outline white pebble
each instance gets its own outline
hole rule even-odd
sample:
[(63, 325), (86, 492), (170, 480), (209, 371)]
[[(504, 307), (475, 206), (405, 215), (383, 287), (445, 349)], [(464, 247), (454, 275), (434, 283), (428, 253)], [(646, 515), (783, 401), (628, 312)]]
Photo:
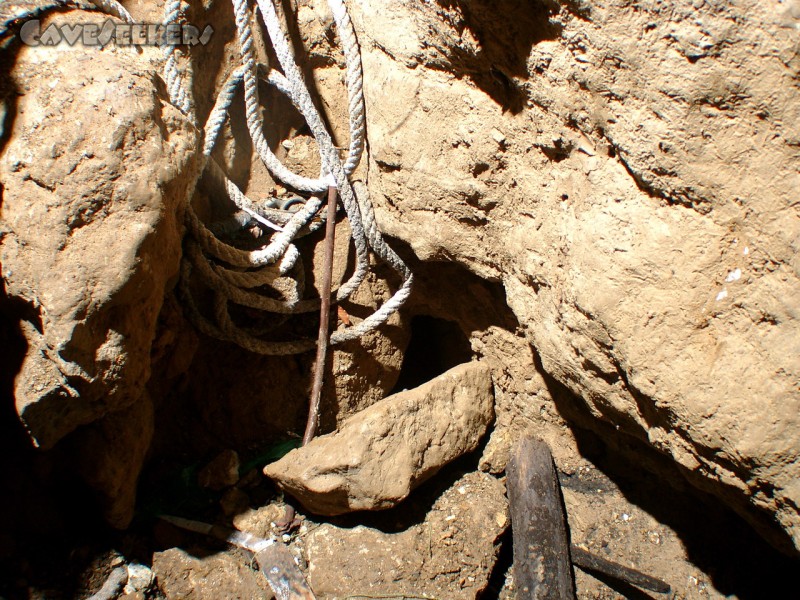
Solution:
[(725, 282), (730, 282), (737, 281), (740, 279), (742, 274), (741, 269), (737, 268), (735, 270), (730, 272), (727, 277)]
[(491, 131), (491, 136), (493, 140), (497, 143), (502, 145), (506, 140), (505, 135), (499, 130), (493, 127)]
[(123, 593), (130, 594), (140, 591), (147, 591), (151, 586), (154, 580), (154, 574), (147, 566), (136, 563), (132, 563), (127, 566), (128, 574), (128, 580)]
[(720, 301), (727, 297), (728, 293), (726, 289), (721, 290), (716, 297), (716, 301)]

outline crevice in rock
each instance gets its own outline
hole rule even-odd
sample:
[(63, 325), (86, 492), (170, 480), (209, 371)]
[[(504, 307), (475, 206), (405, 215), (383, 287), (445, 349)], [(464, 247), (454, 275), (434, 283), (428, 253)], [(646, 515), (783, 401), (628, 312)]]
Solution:
[(498, 599), (508, 578), (512, 573), (513, 557), (513, 540), (510, 526), (503, 534), (498, 541), (499, 547), (496, 562), (490, 575), (488, 584), (485, 590), (478, 596), (478, 600), (493, 600)]
[[(29, 347), (18, 326), (20, 315), (27, 315), (31, 307), (17, 298), (9, 299), (6, 295), (4, 282), (0, 282), (0, 341), (3, 351), (0, 367), (0, 480), (3, 492), (0, 496), (0, 596), (11, 598), (17, 597), (16, 588), (23, 582), (42, 589), (58, 589), (60, 595), (51, 597), (73, 597), (75, 581), (71, 578), (72, 567), (89, 561), (88, 553), (83, 553), (77, 549), (85, 539), (105, 530), (92, 494), (76, 477), (63, 443), (51, 450), (43, 451), (34, 447), (17, 414), (14, 393), (14, 382)], [(26, 557), (25, 568), (22, 572), (6, 560), (13, 557)]]
[(461, 363), (469, 362), (473, 355), (468, 339), (456, 322), (425, 315), (416, 315), (411, 322), (411, 338), (405, 353), (403, 363), (398, 380), (392, 393), (416, 387), (428, 381)]

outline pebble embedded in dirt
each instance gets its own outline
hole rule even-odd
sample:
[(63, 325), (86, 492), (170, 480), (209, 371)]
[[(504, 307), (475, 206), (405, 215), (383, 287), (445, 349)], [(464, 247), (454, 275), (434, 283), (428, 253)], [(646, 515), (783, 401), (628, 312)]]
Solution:
[(207, 488), (218, 491), (236, 484), (239, 479), (239, 473), (240, 463), (238, 454), (234, 451), (229, 449), (221, 452), (205, 467), (198, 474), (198, 482), (201, 487)]
[(261, 538), (268, 538), (286, 533), (290, 528), (296, 519), (294, 508), (288, 504), (274, 503), (255, 509), (250, 509), (234, 517), (233, 522), (234, 527), (242, 531)]

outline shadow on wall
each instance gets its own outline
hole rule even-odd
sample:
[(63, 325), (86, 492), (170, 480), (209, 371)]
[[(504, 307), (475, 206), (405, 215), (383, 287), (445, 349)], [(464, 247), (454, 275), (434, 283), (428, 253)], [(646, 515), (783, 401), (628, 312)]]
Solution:
[[(86, 530), (96, 524), (100, 513), (92, 500), (92, 496), (63, 462), (63, 456), (58, 448), (47, 451), (35, 449), (18, 416), (15, 404), (14, 383), (29, 347), (20, 328), (20, 322), (31, 318), (32, 307), (20, 300), (8, 298), (4, 281), (0, 280), (0, 346), (2, 353), (0, 364), (0, 491), (0, 597), (25, 597), (28, 583), (36, 587), (61, 587), (70, 585), (61, 579), (66, 570), (65, 556), (78, 545)], [(74, 556), (71, 565), (86, 557)]]
[(776, 598), (785, 597), (784, 590), (796, 587), (797, 562), (771, 546), (742, 518), (716, 498), (689, 485), (684, 478), (678, 465), (637, 439), (620, 433), (612, 426), (594, 419), (585, 408), (585, 403), (559, 382), (546, 374), (537, 355), (537, 368), (544, 377), (558, 410), (569, 424), (578, 443), (579, 452), (614, 482), (626, 499), (675, 531), (683, 543), (689, 560), (710, 577), (715, 588), (725, 595), (745, 599)]
[[(448, 69), (458, 76), (467, 76), (499, 105), (513, 114), (518, 114), (525, 107), (526, 93), (516, 80), (526, 80), (529, 75), (527, 60), (533, 47), (542, 41), (558, 39), (564, 27), (551, 18), (560, 12), (560, 4), (554, 0), (436, 0), (445, 11), (442, 19), (451, 29), (432, 32), (431, 43), (449, 59)], [(477, 52), (462, 43), (462, 36), (466, 28), (479, 45)]]
[[(16, 99), (20, 94), (18, 87), (10, 75), (16, 61), (17, 54), (20, 44), (16, 39), (10, 40), (6, 39), (3, 46), (3, 41), (0, 37), (0, 153), (2, 153), (10, 138), (10, 134), (17, 112), (17, 103)], [(2, 186), (0, 182), (0, 208), (2, 205)]]

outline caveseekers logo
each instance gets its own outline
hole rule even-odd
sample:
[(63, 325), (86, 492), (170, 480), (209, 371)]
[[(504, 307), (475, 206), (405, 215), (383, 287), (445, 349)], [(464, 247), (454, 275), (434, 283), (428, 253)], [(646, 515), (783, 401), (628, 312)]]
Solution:
[(72, 46), (78, 43), (87, 46), (106, 46), (112, 42), (120, 46), (144, 46), (185, 45), (190, 46), (205, 45), (209, 42), (214, 31), (211, 25), (206, 25), (202, 31), (196, 26), (189, 24), (131, 24), (121, 23), (108, 19), (102, 25), (95, 23), (57, 25), (52, 23), (42, 31), (40, 20), (34, 19), (25, 22), (20, 29), (20, 37), (23, 43), (29, 46), (56, 46), (62, 43)]

